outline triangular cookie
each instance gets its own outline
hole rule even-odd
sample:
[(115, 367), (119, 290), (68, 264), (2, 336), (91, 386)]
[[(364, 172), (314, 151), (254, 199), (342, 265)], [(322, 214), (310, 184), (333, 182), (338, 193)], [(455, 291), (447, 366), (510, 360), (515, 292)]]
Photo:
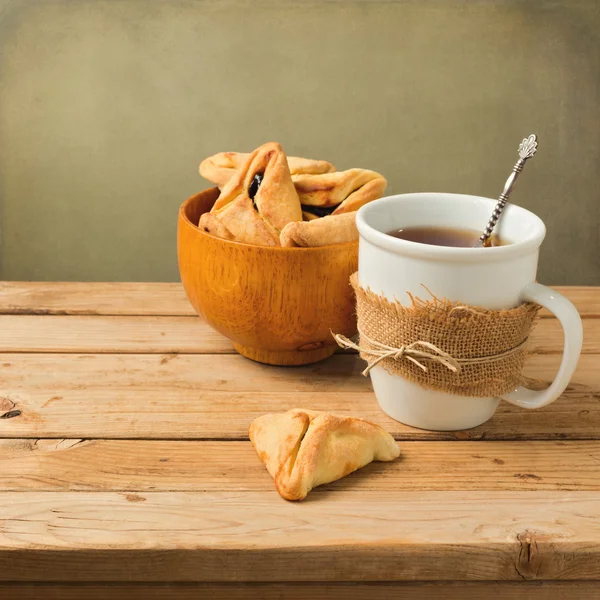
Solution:
[(319, 216), (334, 215), (355, 211), (363, 205), (382, 196), (386, 189), (387, 181), (382, 175), (373, 171), (355, 168), (343, 171), (321, 174), (300, 174), (293, 177), (294, 184), (298, 193), (303, 210), (307, 212), (313, 212)]
[(356, 212), (351, 212), (307, 220), (289, 223), (281, 232), (280, 239), (282, 247), (314, 247), (358, 241), (359, 235), (356, 225)]
[(301, 409), (294, 409), (285, 413), (269, 414), (256, 418), (249, 428), (250, 439), (257, 453), (274, 479), (277, 491), (284, 498), (290, 500), (302, 500), (315, 487), (341, 478), (373, 461), (389, 461), (398, 457), (400, 453), (398, 446), (390, 434), (378, 426), (362, 419), (337, 416), (326, 413)]
[(278, 143), (268, 143), (258, 148), (251, 154), (246, 162), (226, 185), (213, 207), (209, 216), (204, 215), (200, 218), (199, 227), (218, 236), (214, 221), (215, 217), (225, 229), (231, 233), (232, 238), (237, 241), (253, 244), (276, 246), (280, 244), (279, 237), (280, 230), (289, 222), (302, 220), (302, 213), (298, 197), (291, 179), (286, 156)]
[[(251, 153), (225, 152), (221, 152), (207, 158), (200, 163), (199, 171), (202, 176), (222, 189), (235, 174), (247, 161)], [(329, 162), (321, 160), (315, 160), (298, 157), (294, 157), (288, 156), (287, 161), (291, 175), (304, 174), (318, 174), (327, 173), (335, 171), (335, 167)]]

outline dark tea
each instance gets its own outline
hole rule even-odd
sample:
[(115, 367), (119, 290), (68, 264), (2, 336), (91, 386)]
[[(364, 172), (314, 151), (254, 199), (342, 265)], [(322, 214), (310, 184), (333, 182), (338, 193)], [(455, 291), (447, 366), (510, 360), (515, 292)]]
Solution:
[[(474, 247), (479, 239), (481, 232), (476, 230), (461, 228), (455, 228), (436, 226), (421, 226), (417, 227), (409, 227), (386, 232), (390, 236), (414, 242), (431, 245), (451, 247)], [(492, 247), (506, 245), (507, 243), (497, 236), (493, 234), (490, 239)]]

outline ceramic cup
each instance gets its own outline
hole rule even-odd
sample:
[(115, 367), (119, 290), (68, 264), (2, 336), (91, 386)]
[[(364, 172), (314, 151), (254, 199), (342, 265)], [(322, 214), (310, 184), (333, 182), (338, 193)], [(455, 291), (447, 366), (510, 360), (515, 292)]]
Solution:
[(555, 291), (536, 282), (539, 248), (545, 236), (545, 227), (541, 219), (529, 211), (511, 204), (506, 207), (495, 231), (508, 245), (489, 248), (462, 248), (428, 245), (390, 237), (386, 232), (414, 226), (438, 226), (482, 231), (497, 201), (488, 198), (446, 193), (415, 193), (386, 197), (363, 206), (357, 213), (357, 224), (360, 235), (358, 275), (360, 286), (407, 306), (411, 305), (407, 292), (422, 298), (427, 296), (423, 284), (437, 297), (490, 309), (501, 309), (514, 307), (526, 301), (533, 301), (550, 310), (559, 320), (564, 331), (564, 349), (560, 368), (550, 387), (542, 391), (533, 391), (520, 387), (502, 397), (481, 398), (465, 397), (425, 389), (377, 366), (370, 373), (375, 393), (380, 406), (389, 416), (408, 425), (429, 430), (449, 431), (476, 427), (491, 418), (501, 400), (529, 409), (543, 407), (557, 399), (567, 386), (576, 366), (581, 351), (583, 334), (580, 316), (572, 303)]

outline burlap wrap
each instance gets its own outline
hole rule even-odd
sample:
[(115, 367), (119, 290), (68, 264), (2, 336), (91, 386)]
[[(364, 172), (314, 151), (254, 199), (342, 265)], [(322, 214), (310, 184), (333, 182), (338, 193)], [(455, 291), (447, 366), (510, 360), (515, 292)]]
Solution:
[(404, 356), (384, 358), (379, 364), (390, 373), (399, 375), (425, 388), (471, 397), (489, 397), (500, 396), (514, 389), (521, 383), (521, 372), (527, 356), (527, 340), (534, 326), (539, 306), (532, 303), (526, 303), (510, 310), (491, 310), (463, 305), (433, 297), (428, 301), (412, 297), (412, 307), (405, 307), (360, 287), (356, 272), (350, 279), (356, 294), (361, 357), (372, 364), (377, 355), (368, 351), (381, 350), (381, 346), (369, 342), (374, 341), (399, 350), (417, 342), (427, 342), (453, 358), (456, 370), (437, 360), (418, 358), (422, 368)]

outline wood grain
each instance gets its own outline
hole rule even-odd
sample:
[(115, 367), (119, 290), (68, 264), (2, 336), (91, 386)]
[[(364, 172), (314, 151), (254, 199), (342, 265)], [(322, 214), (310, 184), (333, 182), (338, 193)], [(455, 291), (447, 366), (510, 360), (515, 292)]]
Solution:
[(179, 210), (177, 244), (179, 269), (183, 285), (191, 304), (208, 324), (234, 342), (236, 350), (249, 358), (272, 365), (294, 365), (314, 363), (331, 355), (337, 347), (330, 334), (331, 330), (349, 336), (356, 334), (355, 298), (349, 283), (350, 275), (358, 269), (358, 242), (307, 248), (285, 248), (243, 244), (215, 237), (197, 226), (201, 215), (210, 210), (219, 194), (218, 188), (212, 188), (189, 198)]
[(287, 503), (270, 492), (145, 493), (142, 501), (112, 492), (50, 492), (0, 493), (2, 524), (0, 531), (0, 581), (41, 581), (375, 581), (571, 579), (600, 579), (600, 505), (597, 492), (381, 492), (352, 493), (341, 490), (331, 494), (319, 494), (302, 503)]
[[(599, 358), (594, 355), (582, 355), (572, 382), (561, 398), (544, 409), (528, 411), (502, 402), (492, 420), (477, 428), (460, 432), (428, 432), (403, 425), (387, 417), (378, 407), (369, 380), (360, 375), (360, 361), (355, 356), (336, 356), (318, 365), (290, 368), (267, 367), (236, 356), (178, 355), (0, 354), (0, 415), (19, 410), (19, 417), (0, 419), (0, 436), (22, 438), (98, 438), (247, 439), (248, 423), (261, 414), (303, 407), (362, 417), (380, 424), (400, 440), (437, 440), (600, 439), (600, 381), (598, 377)], [(546, 384), (553, 378), (560, 361), (556, 354), (530, 357), (526, 373)]]
[[(313, 366), (290, 368), (265, 367), (232, 354), (231, 343), (193, 316), (180, 286), (99, 284), (93, 297), (88, 284), (43, 284), (0, 284), (0, 422), (0, 488), (0, 598), (174, 598), (358, 598), (476, 598), (487, 597), (549, 599), (599, 596), (600, 556), (600, 320), (600, 295), (583, 288), (567, 290), (585, 316), (585, 351), (569, 389), (556, 403), (538, 411), (526, 411), (502, 403), (492, 421), (467, 432), (435, 433), (408, 428), (381, 414), (357, 356), (339, 355)], [(370, 418), (390, 430), (401, 441), (402, 459), (392, 463), (376, 463), (340, 481), (317, 489), (301, 505), (282, 501), (247, 440), (247, 426), (258, 414), (301, 406)], [(526, 372), (540, 388), (555, 376), (563, 337), (556, 320), (545, 318), (540, 323)], [(435, 583), (443, 579), (473, 582)]]
[[(49, 282), (0, 282), (0, 314), (55, 315), (99, 315), (116, 316), (120, 315), (139, 316), (195, 316), (196, 313), (187, 299), (181, 283)], [(552, 286), (574, 303), (583, 318), (600, 317), (600, 294), (597, 287), (577, 286)], [(551, 317), (550, 313), (544, 309), (541, 313), (542, 318)]]
[(207, 598), (214, 600), (316, 600), (441, 600), (480, 600), (487, 597), (508, 600), (600, 600), (600, 587), (596, 582), (576, 581), (522, 582), (428, 582), (409, 583), (405, 582), (351, 583), (262, 583), (221, 584), (215, 583), (182, 584), (90, 583), (53, 584), (49, 583), (15, 584), (0, 584), (0, 600), (98, 600), (105, 600), (109, 597), (113, 600), (201, 600)]
[(147, 316), (141, 317), (119, 316), (56, 316), (0, 315), (0, 352), (63, 352), (130, 353), (134, 352), (155, 353), (234, 353), (231, 342), (210, 327), (198, 317), (165, 317)]
[(45, 315), (168, 316), (195, 316), (196, 313), (187, 299), (181, 283), (86, 282), (0, 282), (0, 314)]
[[(0, 491), (119, 491), (132, 493), (131, 499), (139, 497), (132, 492), (167, 491), (185, 492), (220, 491), (231, 492), (272, 491), (275, 500), (274, 483), (249, 442), (227, 442), (118, 440), (41, 439), (37, 440), (0, 440)], [(389, 463), (373, 463), (342, 479), (312, 491), (311, 495), (342, 490), (359, 493), (366, 491), (438, 491), (453, 490), (476, 491), (554, 491), (600, 491), (600, 441), (570, 442), (482, 442), (406, 442), (401, 444), (401, 458)]]
[[(68, 316), (0, 315), (0, 352), (36, 352), (151, 353), (219, 353), (234, 353), (230, 340), (218, 333), (197, 317)], [(539, 322), (532, 335), (530, 348), (533, 353), (553, 354), (562, 353), (563, 335), (561, 327), (556, 319), (544, 319)], [(588, 319), (583, 321), (584, 332), (583, 353), (600, 353), (600, 319)]]

